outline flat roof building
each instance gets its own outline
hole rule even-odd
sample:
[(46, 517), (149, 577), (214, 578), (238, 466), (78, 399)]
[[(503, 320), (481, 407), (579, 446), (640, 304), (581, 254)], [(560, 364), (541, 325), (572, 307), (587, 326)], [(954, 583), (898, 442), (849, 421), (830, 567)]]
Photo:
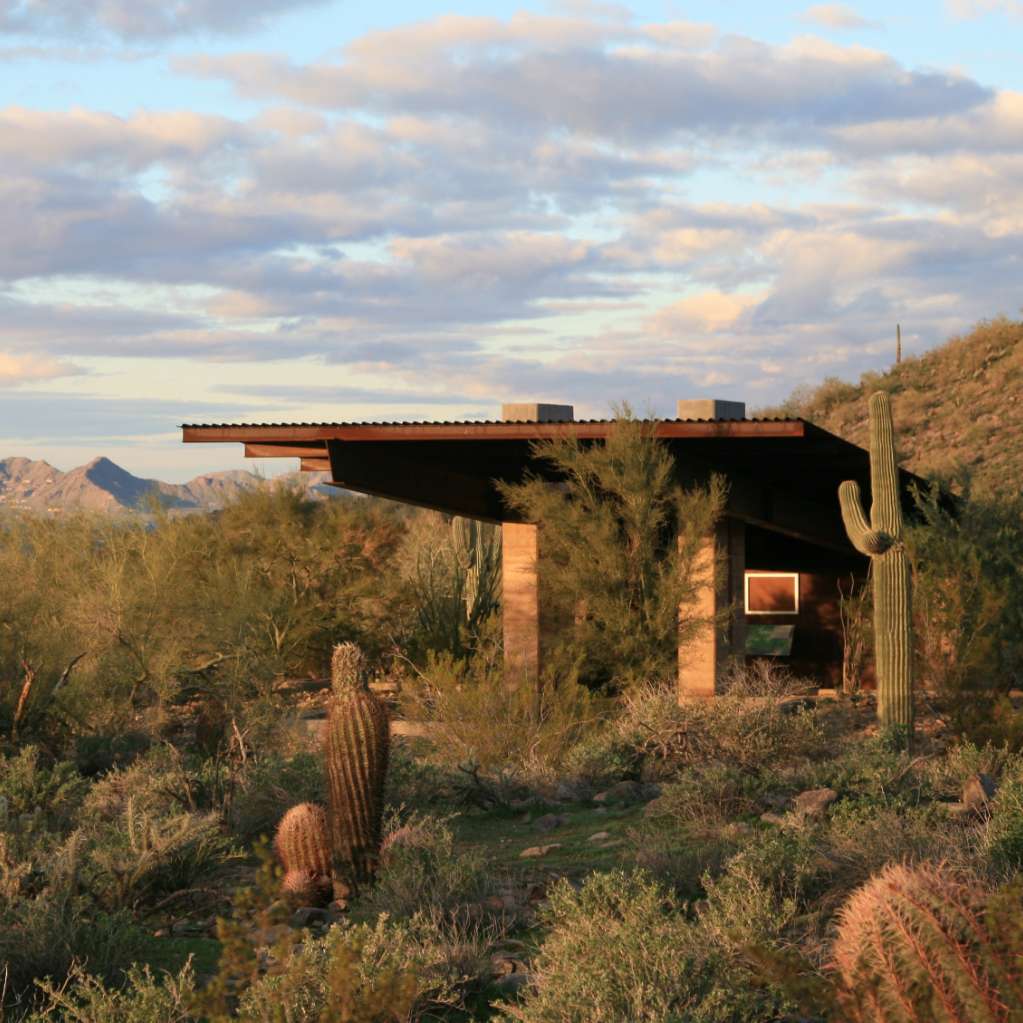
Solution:
[[(727, 660), (763, 654), (776, 657), (825, 686), (839, 685), (843, 663), (838, 585), (865, 574), (866, 561), (847, 540), (836, 493), (842, 480), (857, 480), (864, 494), (871, 492), (868, 452), (802, 419), (749, 419), (742, 403), (704, 399), (679, 402), (678, 418), (648, 421), (653, 434), (670, 446), (681, 484), (703, 483), (715, 472), (729, 480), (725, 515), (706, 542), (704, 614), (731, 607), (728, 624), (679, 650), (679, 698), (710, 697), (719, 692)], [(185, 443), (242, 443), (248, 458), (299, 458), (302, 470), (329, 472), (333, 486), (502, 524), (504, 645), (508, 674), (525, 679), (538, 677), (545, 647), (544, 594), (536, 524), (523, 522), (503, 502), (495, 481), (519, 482), (528, 474), (554, 479), (550, 467), (533, 455), (533, 441), (565, 435), (599, 443), (615, 428), (615, 420), (575, 420), (572, 405), (524, 404), (504, 405), (500, 421), (184, 425)], [(901, 471), (904, 510), (912, 511), (910, 483), (923, 481)], [(719, 558), (727, 561), (726, 578), (714, 580), (713, 563)]]

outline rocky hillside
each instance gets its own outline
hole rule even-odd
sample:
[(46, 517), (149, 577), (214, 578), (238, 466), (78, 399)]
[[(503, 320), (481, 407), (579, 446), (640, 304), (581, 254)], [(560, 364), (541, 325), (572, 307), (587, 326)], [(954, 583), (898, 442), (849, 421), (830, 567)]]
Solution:
[(757, 412), (763, 415), (794, 415), (806, 419), (864, 447), (868, 442), (867, 397), (876, 389), (891, 392), (902, 465), (924, 476), (949, 476), (961, 468), (969, 469), (976, 493), (1018, 494), (1023, 488), (1023, 322), (1001, 318), (979, 324), (974, 330), (918, 357), (906, 359), (886, 372), (865, 374), (857, 385), (830, 378), (817, 388), (797, 391), (784, 405)]
[[(214, 510), (223, 506), (244, 492), (268, 484), (265, 479), (243, 469), (205, 474), (183, 484), (173, 484), (135, 476), (104, 456), (64, 473), (46, 462), (20, 457), (10, 457), (0, 460), (0, 507), (55, 514), (71, 510), (117, 513), (145, 511), (154, 499), (171, 512), (183, 513)], [(302, 488), (312, 499), (324, 499), (341, 493), (325, 485), (326, 474), (291, 473), (275, 479)]]

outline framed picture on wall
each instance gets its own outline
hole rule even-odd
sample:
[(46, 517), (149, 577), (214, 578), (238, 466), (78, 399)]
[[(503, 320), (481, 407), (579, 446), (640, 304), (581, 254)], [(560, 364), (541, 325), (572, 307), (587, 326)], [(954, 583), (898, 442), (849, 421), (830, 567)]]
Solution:
[(752, 571), (745, 572), (745, 610), (747, 615), (798, 615), (800, 595), (799, 584), (799, 573), (793, 572)]

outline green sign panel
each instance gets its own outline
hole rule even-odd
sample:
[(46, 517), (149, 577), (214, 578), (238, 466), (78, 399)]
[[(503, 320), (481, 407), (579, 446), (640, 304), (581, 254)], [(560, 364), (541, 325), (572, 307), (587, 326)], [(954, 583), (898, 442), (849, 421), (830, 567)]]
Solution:
[(791, 655), (794, 630), (794, 625), (747, 624), (746, 645), (746, 655), (761, 656), (787, 656)]

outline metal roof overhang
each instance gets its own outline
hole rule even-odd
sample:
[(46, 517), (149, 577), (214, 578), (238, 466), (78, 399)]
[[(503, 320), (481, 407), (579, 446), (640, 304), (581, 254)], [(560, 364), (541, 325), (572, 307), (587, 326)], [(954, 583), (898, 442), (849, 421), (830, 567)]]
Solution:
[[(515, 521), (497, 491), (494, 480), (519, 481), (528, 473), (555, 478), (531, 450), (533, 441), (567, 435), (590, 441), (604, 439), (615, 425), (613, 420), (551, 422), (509, 422), (229, 424), (182, 426), (185, 443), (243, 443), (247, 457), (299, 457), (303, 471), (329, 471), (334, 486), (490, 521)], [(719, 471), (729, 479), (728, 515), (850, 556), (854, 553), (842, 526), (836, 488), (844, 479), (857, 479), (866, 498), (870, 491), (869, 455), (865, 450), (800, 419), (755, 420), (650, 420), (654, 435), (670, 444), (684, 482), (698, 482)], [(902, 471), (904, 506), (911, 508), (910, 483), (923, 481)]]

